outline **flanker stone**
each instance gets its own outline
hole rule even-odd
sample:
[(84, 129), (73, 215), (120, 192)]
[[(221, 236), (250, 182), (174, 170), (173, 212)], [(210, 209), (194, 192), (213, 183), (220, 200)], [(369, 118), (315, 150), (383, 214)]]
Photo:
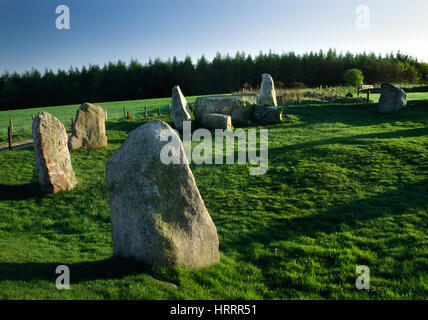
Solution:
[(270, 74), (263, 74), (262, 77), (261, 89), (258, 100), (258, 104), (260, 105), (273, 106), (277, 106), (277, 102), (276, 93), (274, 85), (274, 82)]
[(187, 101), (181, 91), (180, 86), (175, 86), (172, 90), (172, 111), (174, 123), (177, 130), (182, 131), (183, 129), (183, 121), (191, 121), (191, 111)]

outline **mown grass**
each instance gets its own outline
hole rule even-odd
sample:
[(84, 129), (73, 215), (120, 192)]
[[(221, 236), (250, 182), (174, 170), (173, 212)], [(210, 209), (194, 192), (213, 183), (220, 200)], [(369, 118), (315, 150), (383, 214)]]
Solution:
[[(7, 129), (9, 125), (9, 119), (12, 118), (14, 130), (13, 135), (14, 141), (31, 138), (32, 115), (37, 115), (38, 112), (48, 112), (55, 116), (63, 123), (67, 130), (71, 130), (71, 118), (75, 118), (76, 112), (80, 105), (71, 105), (25, 109), (12, 110), (4, 111), (0, 111), (0, 143), (7, 141)], [(140, 118), (144, 117), (146, 106), (150, 117), (156, 115), (159, 107), (162, 115), (169, 115), (168, 103), (171, 104), (171, 98), (159, 98), (157, 99), (138, 100), (107, 102), (95, 103), (107, 111), (108, 120), (115, 120), (124, 119), (123, 107), (130, 112), (130, 118)], [(187, 97), (187, 102), (192, 103), (196, 100), (197, 96)]]
[[(7, 129), (10, 123), (8, 119), (12, 118), (14, 130), (13, 131), (13, 141), (16, 142), (25, 139), (31, 139), (32, 115), (37, 115), (37, 113), (45, 111), (50, 113), (59, 119), (64, 125), (68, 131), (71, 131), (71, 118), (74, 118), (77, 110), (80, 105), (71, 105), (25, 109), (12, 110), (4, 111), (0, 111), (0, 143), (6, 143), (8, 140), (8, 133)], [(136, 100), (108, 102), (94, 103), (103, 107), (107, 112), (108, 120), (118, 120), (124, 118), (123, 107), (130, 112), (130, 117), (136, 119), (142, 118), (145, 113), (145, 107), (147, 107), (149, 116), (156, 116), (159, 108), (163, 116), (167, 116), (169, 112), (168, 106), (171, 102), (171, 98), (157, 98), (159, 99)], [(407, 93), (408, 100), (411, 101), (428, 99), (428, 93)], [(380, 94), (371, 94), (370, 99), (374, 102), (378, 102)], [(185, 97), (190, 104), (194, 103), (198, 96)], [(318, 99), (313, 99), (303, 98), (303, 100), (311, 100), (315, 101)], [(168, 121), (171, 118), (167, 117)]]
[[(144, 123), (145, 119), (133, 119), (129, 121), (110, 121), (107, 125), (109, 147), (98, 150), (75, 150), (70, 153), (79, 184), (73, 191), (50, 195), (41, 194), (34, 173), (34, 160), (32, 148), (0, 153), (0, 297), (8, 299), (314, 299), (427, 299), (428, 289), (428, 101), (411, 101), (406, 112), (382, 115), (377, 112), (377, 105), (319, 105), (291, 106), (284, 108), (293, 120), (269, 127), (269, 171), (263, 176), (249, 176), (249, 165), (192, 165), (192, 169), (203, 199), (217, 227), (220, 240), (221, 264), (197, 271), (171, 270), (112, 259), (108, 198), (105, 180), (105, 162), (126, 138), (128, 132)], [(55, 268), (61, 264), (69, 265), (71, 272), (71, 290), (57, 290), (55, 286)], [(371, 273), (370, 291), (355, 289), (357, 265), (368, 265)]]

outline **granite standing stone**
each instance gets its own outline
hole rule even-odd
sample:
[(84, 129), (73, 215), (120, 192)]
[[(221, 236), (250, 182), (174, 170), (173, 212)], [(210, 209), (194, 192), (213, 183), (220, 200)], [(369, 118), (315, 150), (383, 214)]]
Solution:
[(101, 107), (88, 103), (83, 103), (77, 111), (75, 121), (72, 130), (72, 134), (69, 140), (69, 149), (88, 148), (99, 148), (107, 146), (107, 138), (105, 129), (106, 113)]
[(161, 160), (161, 152), (165, 151), (176, 159), (186, 159), (180, 137), (169, 125), (159, 120), (154, 120), (130, 132), (126, 141), (113, 155), (108, 161), (106, 167), (106, 177), (109, 194), (110, 216), (112, 224), (112, 233), (114, 252), (116, 256), (127, 258), (167, 267), (180, 267), (188, 269), (197, 269), (217, 263), (219, 259), (219, 243), (216, 228), (205, 206), (187, 161), (182, 161), (178, 164), (164, 164)]
[(381, 87), (381, 95), (379, 101), (379, 111), (382, 113), (401, 111), (406, 107), (407, 103), (406, 99), (407, 97), (406, 93), (400, 88), (388, 83), (384, 83)]
[(42, 190), (48, 193), (55, 193), (66, 190), (70, 190), (74, 188), (76, 184), (76, 180), (71, 161), (67, 143), (68, 137), (64, 126), (57, 118), (46, 112), (42, 112), (35, 117), (32, 124), (32, 132), (34, 148), (36, 174)]
[(260, 105), (273, 106), (277, 106), (277, 102), (276, 93), (274, 85), (274, 82), (270, 74), (263, 74), (262, 77), (261, 89), (258, 100), (258, 104)]
[(174, 123), (177, 130), (182, 131), (183, 129), (183, 121), (191, 121), (191, 111), (187, 101), (181, 91), (180, 86), (175, 86), (172, 90), (172, 111)]

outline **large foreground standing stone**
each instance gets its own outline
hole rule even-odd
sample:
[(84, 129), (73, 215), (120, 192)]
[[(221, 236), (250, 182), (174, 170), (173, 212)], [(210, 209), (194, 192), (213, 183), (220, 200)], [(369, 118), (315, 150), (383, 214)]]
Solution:
[(32, 124), (32, 133), (34, 148), (36, 173), (39, 183), (44, 191), (50, 193), (56, 193), (65, 190), (71, 190), (76, 184), (76, 178), (72, 166), (69, 151), (67, 145), (67, 133), (62, 123), (55, 117), (46, 112), (42, 112), (35, 117)]
[(105, 129), (105, 121), (106, 113), (101, 107), (93, 105), (89, 103), (83, 103), (77, 111), (74, 125), (72, 129), (72, 134), (69, 140), (69, 149), (88, 148), (98, 148), (107, 146), (107, 139)]
[(273, 106), (277, 106), (277, 102), (276, 93), (274, 85), (274, 82), (270, 74), (263, 74), (262, 77), (261, 89), (258, 100), (258, 104), (262, 105)]
[[(195, 269), (214, 264), (219, 261), (219, 243), (216, 228), (204, 204), (188, 164), (172, 164), (166, 165), (161, 162), (161, 152), (167, 144), (167, 154), (178, 159), (186, 159), (181, 140), (175, 131), (167, 124), (156, 119), (130, 132), (126, 141), (113, 155), (108, 161), (106, 167), (106, 177), (109, 193), (110, 215), (112, 226), (112, 236), (115, 256), (131, 258), (150, 264), (155, 264), (168, 267), (182, 267), (188, 269)], [(167, 140), (172, 136), (175, 145), (168, 149), (173, 144)]]
[(252, 107), (257, 104), (257, 95), (249, 94), (243, 94), (241, 95), (215, 96), (205, 97), (200, 97), (196, 99), (195, 104), (194, 113), (196, 121), (200, 123), (202, 120), (204, 115), (209, 114), (222, 114), (231, 116), (232, 124), (237, 127), (247, 125), (250, 123), (252, 115)]
[(384, 83), (381, 87), (381, 95), (379, 101), (379, 111), (383, 113), (389, 112), (393, 112), (403, 110), (407, 104), (406, 97), (406, 93), (400, 88), (388, 83)]
[(172, 111), (174, 123), (176, 127), (179, 131), (183, 131), (183, 121), (191, 121), (191, 111), (187, 102), (181, 91), (180, 87), (179, 86), (175, 86), (172, 90)]

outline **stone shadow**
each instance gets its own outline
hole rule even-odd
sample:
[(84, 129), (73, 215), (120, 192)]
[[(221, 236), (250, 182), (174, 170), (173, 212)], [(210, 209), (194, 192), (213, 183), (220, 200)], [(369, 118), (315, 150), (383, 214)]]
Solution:
[(0, 184), (0, 200), (27, 200), (33, 198), (40, 198), (44, 195), (38, 183), (36, 182), (20, 185), (10, 185)]
[(70, 271), (70, 281), (71, 285), (87, 281), (96, 280), (110, 280), (119, 279), (131, 275), (147, 274), (156, 280), (178, 285), (178, 272), (173, 269), (169, 269), (166, 274), (162, 272), (158, 272), (155, 268), (149, 265), (131, 260), (113, 257), (107, 259), (95, 261), (73, 263), (69, 264), (62, 262), (38, 263), (0, 263), (0, 281), (24, 281), (43, 280), (51, 282), (55, 284), (56, 278), (60, 275), (55, 273), (56, 269), (59, 265), (65, 265), (69, 267)]
[(422, 100), (418, 101), (409, 101), (405, 110), (399, 112), (382, 114), (378, 110), (378, 104), (373, 103), (365, 104), (350, 104), (346, 105), (340, 104), (309, 105), (299, 108), (283, 106), (283, 113), (296, 116), (304, 123), (292, 125), (287, 126), (288, 128), (299, 127), (305, 127), (309, 125), (315, 125), (323, 123), (339, 123), (356, 126), (369, 126), (384, 123), (392, 123), (398, 121), (420, 121), (428, 118), (427, 114), (428, 108), (428, 101)]
[[(266, 258), (259, 258), (254, 255), (254, 248), (261, 245), (268, 246), (273, 242), (294, 240), (300, 237), (312, 237), (316, 238), (319, 233), (330, 234), (340, 232), (344, 228), (352, 228), (363, 222), (383, 217), (390, 217), (399, 215), (408, 210), (428, 210), (428, 179), (419, 182), (407, 184), (403, 183), (394, 190), (378, 194), (372, 197), (362, 198), (340, 204), (324, 210), (320, 210), (318, 213), (308, 216), (288, 218), (286, 217), (280, 217), (272, 219), (268, 226), (242, 234), (239, 239), (223, 242), (222, 247), (233, 247), (240, 252), (240, 259), (244, 261), (249, 262), (257, 266), (265, 273), (266, 263), (273, 263), (273, 261), (267, 261)], [(288, 252), (290, 259), (294, 257), (299, 258), (303, 253), (298, 251)], [(283, 284), (271, 283), (270, 288), (275, 289), (282, 288)], [(410, 247), (414, 245), (414, 240), (411, 237), (406, 241)], [(393, 240), (390, 245), (395, 245)], [(397, 241), (403, 241), (403, 238)]]

